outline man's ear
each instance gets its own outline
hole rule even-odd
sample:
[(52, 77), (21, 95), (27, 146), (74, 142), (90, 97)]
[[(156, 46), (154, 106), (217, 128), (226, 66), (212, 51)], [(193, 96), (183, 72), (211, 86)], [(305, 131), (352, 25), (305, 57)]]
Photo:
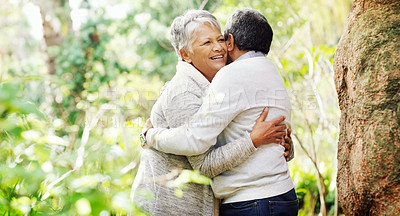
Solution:
[(179, 52), (181, 56), (184, 61), (190, 64), (192, 61), (189, 55), (189, 51), (183, 48), (179, 50)]
[(227, 49), (229, 52), (233, 50), (235, 48), (234, 37), (231, 33), (228, 34), (227, 43)]

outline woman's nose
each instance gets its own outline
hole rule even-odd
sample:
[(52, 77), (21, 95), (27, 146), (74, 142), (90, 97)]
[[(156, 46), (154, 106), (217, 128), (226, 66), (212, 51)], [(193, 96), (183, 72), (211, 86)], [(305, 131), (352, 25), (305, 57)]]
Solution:
[(214, 43), (213, 49), (217, 51), (218, 51), (222, 50), (222, 46), (219, 42), (215, 42), (217, 43)]

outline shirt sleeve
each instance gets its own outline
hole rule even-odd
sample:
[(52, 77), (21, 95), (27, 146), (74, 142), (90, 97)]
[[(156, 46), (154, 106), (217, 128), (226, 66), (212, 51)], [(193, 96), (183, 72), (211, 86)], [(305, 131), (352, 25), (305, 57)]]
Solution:
[(241, 103), (240, 98), (242, 94), (237, 82), (232, 82), (228, 79), (218, 79), (214, 78), (213, 82), (210, 86), (209, 90), (203, 100), (203, 103), (199, 110), (190, 121), (179, 127), (170, 129), (158, 128), (150, 129), (147, 133), (146, 138), (149, 146), (162, 152), (189, 156), (203, 154), (211, 147), (216, 144), (217, 137), (225, 128), (245, 107), (246, 103)]
[[(203, 154), (195, 156), (188, 157), (188, 159), (193, 168), (200, 171), (204, 175), (210, 178), (212, 178), (219, 174), (239, 165), (243, 162), (256, 151), (248, 132), (245, 132), (240, 138), (222, 146), (216, 147), (212, 147)], [(173, 128), (184, 124), (192, 116), (198, 111), (201, 105), (201, 101), (199, 100), (198, 96), (190, 92), (184, 92), (175, 96), (169, 100), (164, 109), (164, 116), (169, 126)]]
[(256, 150), (253, 144), (248, 131), (241, 137), (225, 145), (217, 147), (211, 147), (206, 153), (199, 155), (187, 157), (193, 169), (199, 170), (201, 174), (206, 176), (210, 178), (213, 178), (218, 175), (239, 165), (249, 158)]

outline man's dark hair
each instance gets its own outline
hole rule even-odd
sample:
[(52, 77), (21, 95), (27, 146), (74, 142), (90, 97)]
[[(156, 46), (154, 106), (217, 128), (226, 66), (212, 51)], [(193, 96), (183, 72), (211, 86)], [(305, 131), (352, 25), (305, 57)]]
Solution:
[(231, 33), (234, 37), (234, 41), (239, 50), (258, 51), (268, 54), (271, 44), (273, 36), (273, 31), (266, 18), (258, 11), (249, 8), (238, 10), (231, 15), (228, 20), (225, 26), (224, 35), (226, 40)]

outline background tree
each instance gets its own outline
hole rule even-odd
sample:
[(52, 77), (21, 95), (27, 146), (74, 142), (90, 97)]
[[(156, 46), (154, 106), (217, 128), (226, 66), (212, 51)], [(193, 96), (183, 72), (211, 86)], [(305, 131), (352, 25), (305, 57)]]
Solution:
[(31, 1), (39, 7), (42, 20), (44, 45), (42, 49), (46, 58), (47, 68), (49, 74), (56, 74), (55, 57), (51, 52), (51, 47), (61, 45), (64, 41), (65, 37), (72, 31), (72, 21), (70, 15), (70, 10), (68, 6), (68, 1), (62, 0), (44, 1), (46, 0), (34, 0)]
[(346, 26), (335, 54), (335, 82), (341, 111), (339, 144), (338, 145), (338, 171), (337, 182), (340, 202), (346, 215), (400, 215), (400, 135), (399, 131), (400, 119), (400, 64), (399, 60), (400, 52), (400, 0), (355, 0)]

